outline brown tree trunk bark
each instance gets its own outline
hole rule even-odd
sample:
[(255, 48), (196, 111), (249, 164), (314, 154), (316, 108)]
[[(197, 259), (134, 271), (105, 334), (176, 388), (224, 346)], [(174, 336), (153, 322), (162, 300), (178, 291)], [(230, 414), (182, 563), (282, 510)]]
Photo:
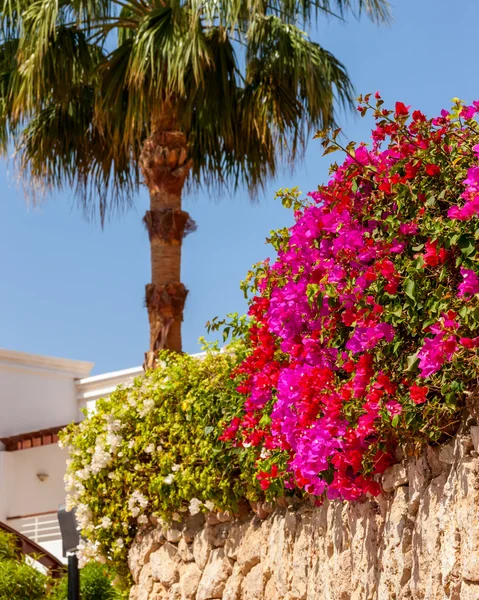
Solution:
[(150, 328), (150, 342), (149, 349), (145, 354), (144, 368), (154, 368), (158, 351), (162, 349), (167, 349), (178, 352), (182, 351), (181, 326), (185, 301), (188, 292), (181, 282), (181, 254), (182, 240), (185, 233), (192, 228), (188, 213), (182, 210), (182, 190), (191, 165), (188, 155), (188, 149), (186, 137), (182, 132), (175, 130), (174, 120), (168, 117), (155, 122), (150, 136), (144, 142), (140, 160), (140, 164), (146, 185), (150, 195), (150, 210), (146, 213), (144, 221), (149, 233), (151, 253), (151, 283), (146, 286), (146, 299)]

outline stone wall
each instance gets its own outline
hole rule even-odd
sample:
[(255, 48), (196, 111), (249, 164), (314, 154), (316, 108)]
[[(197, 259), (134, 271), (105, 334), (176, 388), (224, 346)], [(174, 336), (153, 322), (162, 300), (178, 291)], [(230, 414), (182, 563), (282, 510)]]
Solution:
[(369, 498), (357, 503), (328, 502), (318, 508), (305, 504), (268, 510), (264, 505), (234, 521), (225, 514), (196, 515), (165, 531), (155, 528), (143, 532), (130, 550), (129, 564), (135, 582), (130, 595), (131, 600), (364, 600), (479, 600), (479, 427), (473, 427), (470, 433), (458, 435), (450, 444), (439, 449), (426, 449), (420, 457), (391, 467), (383, 478), (384, 494), (376, 499)]

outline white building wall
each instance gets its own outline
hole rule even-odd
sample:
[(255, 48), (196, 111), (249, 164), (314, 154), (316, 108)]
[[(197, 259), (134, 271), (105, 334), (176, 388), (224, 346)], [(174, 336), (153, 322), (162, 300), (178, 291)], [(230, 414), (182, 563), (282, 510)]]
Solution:
[[(54, 443), (49, 445), (12, 452), (2, 452), (4, 460), (4, 472), (3, 487), (6, 499), (4, 510), (7, 518), (58, 510), (59, 505), (63, 503), (65, 495), (63, 479), (66, 467), (67, 452)], [(40, 481), (37, 474), (44, 474), (48, 475), (47, 479)]]
[(80, 415), (76, 394), (75, 379), (89, 374), (94, 364), (10, 351), (0, 349), (0, 438), (66, 424), (79, 419)]
[(0, 405), (0, 436), (5, 437), (21, 433), (29, 432), (66, 424), (79, 419), (79, 413), (75, 401), (75, 388), (74, 383), (71, 379), (45, 374), (32, 374), (19, 371), (2, 372), (2, 401)]
[(6, 489), (4, 484), (5, 480), (5, 465), (7, 453), (0, 450), (0, 521), (5, 522), (7, 515), (7, 496)]

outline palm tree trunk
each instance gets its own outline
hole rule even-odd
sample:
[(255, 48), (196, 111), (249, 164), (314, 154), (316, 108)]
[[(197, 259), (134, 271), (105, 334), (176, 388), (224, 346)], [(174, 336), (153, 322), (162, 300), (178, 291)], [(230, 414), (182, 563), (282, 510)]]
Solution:
[(188, 292), (181, 282), (181, 256), (182, 240), (185, 233), (193, 229), (188, 213), (182, 210), (182, 190), (192, 162), (188, 160), (188, 149), (186, 137), (182, 132), (175, 130), (173, 118), (156, 119), (152, 132), (143, 145), (140, 161), (143, 176), (150, 195), (150, 209), (143, 218), (150, 238), (152, 278), (151, 283), (146, 285), (146, 299), (150, 328), (150, 342), (149, 349), (145, 354), (144, 368), (154, 368), (157, 354), (163, 348), (178, 352), (182, 351), (181, 325), (186, 297)]

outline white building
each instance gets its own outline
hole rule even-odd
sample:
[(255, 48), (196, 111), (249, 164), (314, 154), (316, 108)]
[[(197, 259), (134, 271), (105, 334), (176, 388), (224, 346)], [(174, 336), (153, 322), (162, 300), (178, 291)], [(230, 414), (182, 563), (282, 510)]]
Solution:
[(0, 521), (20, 531), (57, 556), (61, 557), (61, 538), (56, 514), (59, 505), (64, 503), (64, 485), (63, 478), (67, 459), (66, 451), (59, 448), (57, 434), (65, 425), (82, 420), (82, 408), (92, 409), (98, 398), (109, 395), (119, 384), (127, 384), (143, 372), (141, 367), (90, 377), (93, 363), (38, 355), (0, 349)]

